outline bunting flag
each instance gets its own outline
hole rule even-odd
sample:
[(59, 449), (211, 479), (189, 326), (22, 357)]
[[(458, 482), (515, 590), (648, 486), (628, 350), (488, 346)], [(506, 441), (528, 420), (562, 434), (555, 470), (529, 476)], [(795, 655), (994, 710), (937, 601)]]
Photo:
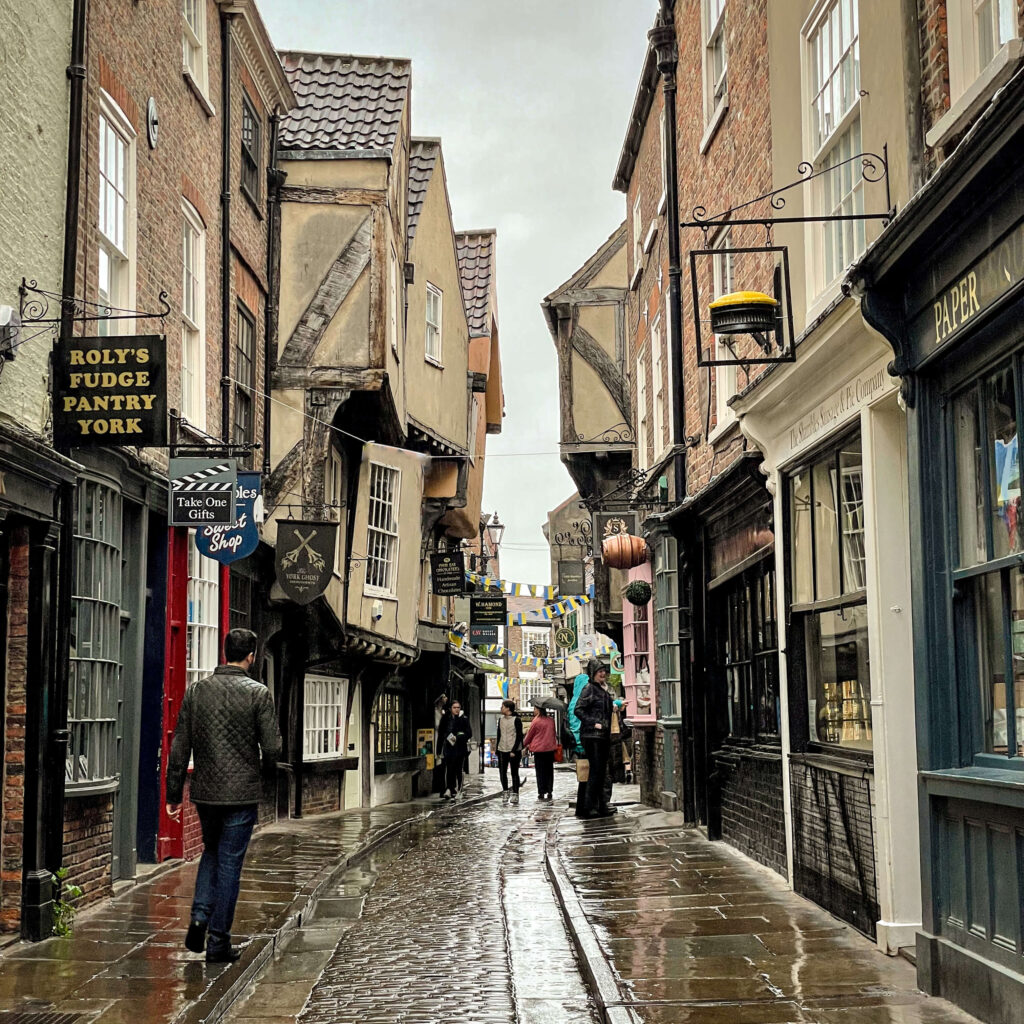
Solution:
[(535, 610), (508, 614), (507, 619), (507, 625), (522, 625), (538, 618), (549, 621), (559, 618), (570, 612), (581, 608), (593, 600), (592, 596), (579, 595), (564, 598), (556, 603)]
[(553, 600), (557, 594), (557, 586), (547, 585), (524, 584), (491, 577), (468, 571), (465, 574), (467, 580), (487, 590), (499, 591), (510, 596), (521, 596)]
[[(492, 644), (485, 647), (486, 654), (501, 657), (507, 657), (510, 662), (517, 664), (536, 668), (547, 665), (563, 665), (567, 658), (563, 657), (551, 657), (541, 658), (523, 654), (509, 650), (498, 644)], [(611, 653), (617, 650), (617, 644), (612, 643), (579, 653), (582, 655), (600, 656)]]

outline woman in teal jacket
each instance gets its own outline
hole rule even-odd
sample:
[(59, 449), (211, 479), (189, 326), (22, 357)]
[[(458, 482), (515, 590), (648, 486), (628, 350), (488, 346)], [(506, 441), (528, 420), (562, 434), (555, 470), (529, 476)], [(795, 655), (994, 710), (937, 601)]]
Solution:
[[(573, 695), (570, 701), (567, 714), (569, 728), (575, 740), (577, 758), (585, 756), (581, 735), (581, 722), (576, 713), (576, 705), (583, 691), (591, 681), (594, 673), (603, 666), (598, 659), (593, 658), (588, 662), (586, 671), (577, 675), (574, 681)], [(577, 795), (575, 817), (586, 817), (585, 798), (586, 782), (579, 782)]]

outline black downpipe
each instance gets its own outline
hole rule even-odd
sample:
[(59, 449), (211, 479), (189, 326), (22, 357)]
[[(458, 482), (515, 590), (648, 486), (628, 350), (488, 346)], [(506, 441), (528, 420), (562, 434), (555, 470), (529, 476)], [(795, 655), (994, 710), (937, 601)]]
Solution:
[(280, 189), (286, 175), (278, 168), (277, 148), (279, 132), (280, 114), (276, 111), (270, 117), (270, 138), (267, 180), (267, 270), (268, 292), (265, 304), (264, 349), (264, 371), (263, 448), (262, 473), (267, 480), (271, 472), (271, 421), (272, 407), (270, 375), (276, 361), (275, 345), (279, 302), (280, 282), (278, 270), (278, 249), (280, 206)]
[(649, 33), (649, 39), (655, 48), (659, 72), (662, 76), (666, 129), (666, 225), (669, 262), (669, 345), (673, 395), (672, 418), (672, 439), (675, 450), (673, 475), (675, 503), (683, 501), (686, 495), (685, 379), (683, 353), (679, 209), (678, 204), (676, 103), (677, 94), (676, 71), (678, 56), (671, 0), (662, 0), (660, 24)]
[(228, 444), (232, 442), (230, 401), (231, 393), (231, 240), (231, 187), (232, 97), (233, 57), (231, 43), (231, 26), (234, 14), (221, 13), (222, 82), (222, 189), (221, 198), (222, 220), (221, 260), (222, 294), (222, 318), (221, 441)]

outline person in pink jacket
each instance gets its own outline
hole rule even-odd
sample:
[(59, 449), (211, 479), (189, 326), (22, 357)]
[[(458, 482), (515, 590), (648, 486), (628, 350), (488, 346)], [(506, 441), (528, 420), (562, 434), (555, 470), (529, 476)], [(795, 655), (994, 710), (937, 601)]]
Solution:
[(533, 720), (524, 738), (523, 744), (534, 756), (535, 773), (538, 790), (538, 800), (552, 802), (555, 751), (558, 746), (554, 721), (543, 708), (535, 707)]

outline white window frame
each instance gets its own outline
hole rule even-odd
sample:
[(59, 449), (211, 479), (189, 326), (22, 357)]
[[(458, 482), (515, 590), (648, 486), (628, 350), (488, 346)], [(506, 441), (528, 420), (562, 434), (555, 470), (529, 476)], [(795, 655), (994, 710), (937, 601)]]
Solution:
[(542, 673), (521, 673), (517, 678), (519, 686), (519, 708), (527, 707), (531, 699), (541, 699), (551, 694), (551, 684), (544, 678)]
[(665, 439), (665, 427), (668, 415), (666, 375), (664, 371), (664, 356), (660, 312), (652, 322), (650, 335), (652, 375), (653, 411), (653, 445), (655, 461), (659, 460), (668, 445)]
[[(426, 285), (425, 308), (425, 333), (424, 352), (426, 361), (438, 366), (442, 366), (443, 318), (443, 291), (435, 285), (428, 281)], [(431, 317), (431, 305), (436, 304), (435, 318)]]
[(637, 427), (636, 431), (637, 447), (636, 465), (639, 470), (644, 471), (648, 470), (648, 442), (649, 436), (647, 416), (647, 361), (646, 357), (647, 349), (645, 344), (639, 351), (636, 361), (636, 398), (637, 404), (636, 417)]
[[(201, 430), (206, 428), (206, 337), (205, 333), (206, 293), (205, 281), (206, 231), (201, 217), (192, 205), (182, 199), (182, 337), (181, 341), (180, 414), (192, 425)], [(190, 270), (187, 259), (189, 234), (194, 236), (194, 258), (196, 266)], [(191, 313), (188, 300), (190, 272), (194, 294)]]
[(663, 106), (659, 115), (660, 162), (662, 190), (658, 205), (658, 215), (664, 214), (667, 203), (667, 166), (668, 142), (666, 112)]
[(220, 563), (201, 554), (195, 544), (195, 531), (190, 529), (188, 545), (187, 622), (186, 649), (186, 681), (189, 685), (211, 674), (219, 663), (220, 617)]
[(182, 0), (182, 73), (203, 97), (208, 99), (209, 88), (208, 61), (206, 42), (206, 0)]
[[(129, 119), (109, 94), (101, 90), (97, 141), (99, 185), (97, 227), (97, 302), (114, 310), (135, 308), (136, 273), (136, 132)], [(97, 332), (105, 337), (122, 333), (128, 321), (100, 319), (97, 323)], [(104, 291), (101, 284), (105, 263), (107, 267), (111, 285)], [(111, 155), (115, 155), (115, 166), (111, 167), (109, 161)], [(108, 219), (113, 214), (112, 230)], [(116, 161), (118, 154), (121, 162), (119, 167)]]
[[(947, 30), (949, 65), (949, 83), (951, 104), (956, 102), (997, 58), (1012, 40), (1021, 38), (1018, 27), (1016, 0), (947, 0)], [(991, 54), (981, 53), (982, 39), (979, 26), (985, 15), (997, 32)], [(1003, 14), (1010, 15), (1007, 25)]]
[[(714, 370), (716, 403), (716, 424), (708, 439), (714, 441), (735, 419), (735, 411), (726, 403), (737, 392), (737, 366), (716, 366)], [(713, 299), (717, 299), (732, 292), (734, 283), (733, 276), (734, 268), (732, 255), (723, 253), (712, 256)], [(712, 243), (712, 249), (723, 250), (731, 247), (731, 229), (725, 229), (719, 232)], [(716, 358), (736, 358), (729, 346), (727, 335), (724, 340), (715, 335)]]
[(346, 755), (348, 720), (347, 705), (349, 681), (348, 677), (338, 677), (306, 673), (304, 681), (303, 736), (303, 761), (333, 760)]
[[(371, 461), (368, 468), (367, 483), (367, 521), (366, 566), (363, 593), (368, 596), (397, 599), (400, 536), (399, 535), (401, 485), (401, 469), (381, 462)], [(393, 474), (390, 501), (384, 503), (374, 496), (375, 481), (381, 473)], [(378, 564), (384, 564), (384, 583), (371, 583), (371, 570)]]
[(543, 644), (547, 646), (550, 653), (551, 647), (551, 638), (549, 630), (541, 628), (522, 627), (521, 653), (528, 656), (535, 657), (532, 653), (531, 647), (536, 644)]
[[(727, 18), (727, 0), (703, 0), (701, 5), (703, 38), (702, 61), (704, 97), (704, 124), (709, 127), (717, 124), (728, 105), (728, 58), (726, 32)], [(716, 74), (714, 54), (720, 45), (722, 60), (721, 70)]]
[(391, 348), (397, 359), (399, 349), (398, 338), (398, 258), (393, 244), (390, 249), (388, 296), (388, 330)]
[[(860, 125), (860, 84), (859, 0), (818, 0), (802, 28), (804, 117), (803, 122), (804, 144), (816, 172), (863, 149)], [(819, 311), (814, 299), (819, 296), (831, 297), (847, 267), (866, 246), (864, 221), (820, 223), (807, 226), (807, 282), (809, 302), (808, 321)], [(843, 170), (817, 177), (809, 184), (811, 209), (819, 216), (842, 212), (864, 212), (864, 180), (861, 166), (857, 162), (845, 164)]]
[[(330, 506), (327, 510), (327, 519), (341, 524), (342, 505), (344, 500), (344, 483), (343, 462), (338, 449), (331, 444), (324, 466), (325, 482), (324, 492), (326, 504)], [(340, 527), (336, 536), (334, 566), (334, 575), (343, 576), (344, 568), (342, 533)]]
[(642, 197), (638, 194), (635, 199), (633, 210), (633, 256), (634, 274), (641, 269), (643, 257), (643, 229), (642, 206)]

